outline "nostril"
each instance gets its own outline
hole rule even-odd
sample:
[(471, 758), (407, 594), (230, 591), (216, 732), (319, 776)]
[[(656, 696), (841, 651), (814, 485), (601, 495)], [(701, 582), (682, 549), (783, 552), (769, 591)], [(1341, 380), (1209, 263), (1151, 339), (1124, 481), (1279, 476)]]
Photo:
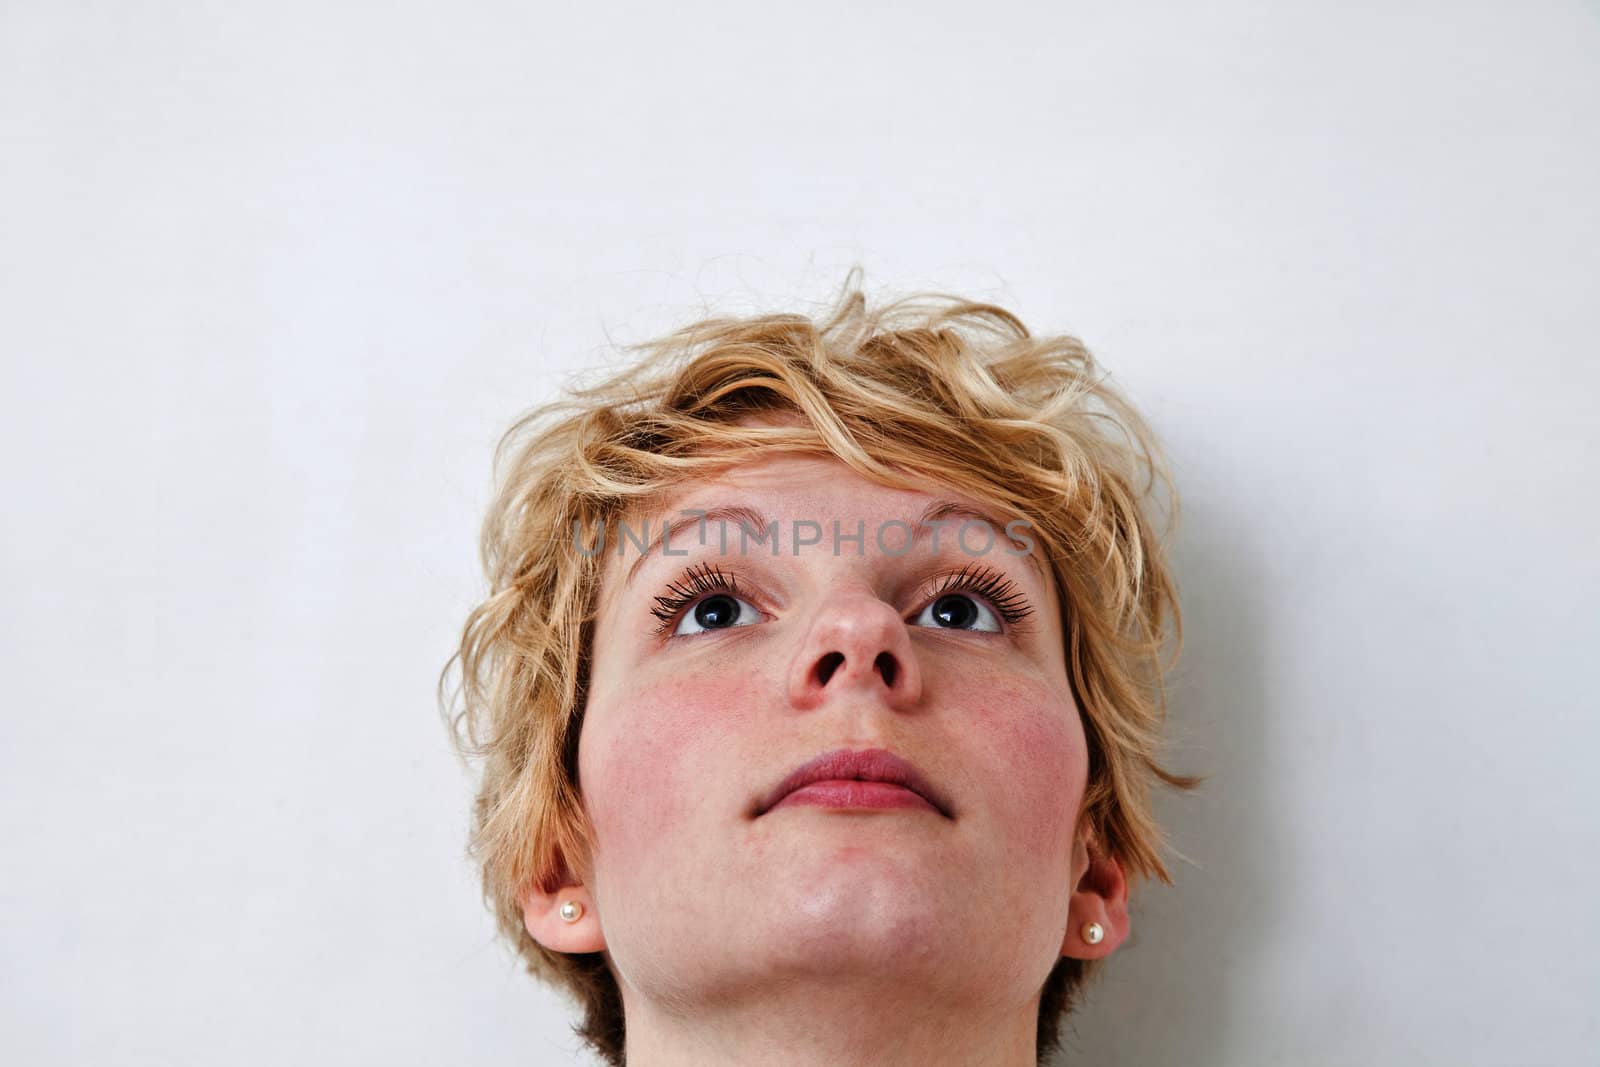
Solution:
[(816, 673), (820, 684), (825, 687), (844, 660), (844, 656), (837, 652), (830, 652), (819, 661), (816, 667)]
[(876, 665), (882, 674), (886, 684), (892, 688), (895, 683), (898, 668), (894, 658), (888, 651), (878, 654)]

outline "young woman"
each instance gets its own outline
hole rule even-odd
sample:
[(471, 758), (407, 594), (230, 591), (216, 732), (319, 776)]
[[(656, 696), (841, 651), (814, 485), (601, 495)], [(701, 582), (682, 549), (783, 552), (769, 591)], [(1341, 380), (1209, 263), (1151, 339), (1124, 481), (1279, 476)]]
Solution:
[(1007, 310), (946, 296), (912, 296), (872, 310), (852, 282), (829, 315), (708, 319), (642, 346), (628, 370), (525, 416), (505, 437), (482, 547), (491, 593), (469, 616), (457, 656), (462, 682), (452, 735), (483, 766), (471, 841), (489, 903), (533, 974), (573, 995), (584, 1016), (576, 1030), (608, 1064), (1034, 1065), (1057, 1046), (1058, 1025), (1087, 978), (1129, 936), (1128, 893), (1140, 877), (1169, 878), (1149, 797), (1156, 780), (1187, 789), (1199, 781), (1162, 767), (1164, 647), (1182, 644), (1175, 587), (1154, 522), (1162, 485), (1173, 518), (1177, 499), (1153, 434), (1074, 338), (1034, 336)]

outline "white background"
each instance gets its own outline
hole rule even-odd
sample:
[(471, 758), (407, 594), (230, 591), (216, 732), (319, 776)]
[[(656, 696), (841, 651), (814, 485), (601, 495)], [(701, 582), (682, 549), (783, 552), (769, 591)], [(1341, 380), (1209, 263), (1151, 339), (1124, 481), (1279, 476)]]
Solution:
[(471, 785), (449, 752), (431, 687), (481, 586), (474, 544), (498, 432), (575, 370), (706, 310), (815, 310), (859, 262), (874, 293), (936, 288), (1003, 302), (1036, 329), (1079, 333), (1157, 424), (1185, 494), (1175, 547), (1189, 636), (1174, 692), (1177, 767), (1215, 775), (1200, 795), (1161, 802), (1178, 847), (1177, 888), (1143, 887), (1134, 933), (1068, 1034), (1070, 1065), (1594, 1064), (1600, 1043), (1597, 640), (1596, 343), (1600, 327), (1600, 8), (1593, 3), (733, 5), (76, 3), (9, 0), (0, 7), (0, 288), (4, 711), (0, 719), (0, 1058), (15, 1064), (578, 1064), (566, 1010), (497, 944), (463, 851)]

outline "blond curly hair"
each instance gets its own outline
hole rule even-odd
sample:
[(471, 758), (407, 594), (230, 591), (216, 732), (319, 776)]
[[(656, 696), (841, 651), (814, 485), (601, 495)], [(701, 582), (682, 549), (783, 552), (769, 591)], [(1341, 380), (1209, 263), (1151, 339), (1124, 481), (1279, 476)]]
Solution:
[[(442, 710), (462, 759), (482, 763), (467, 852), (481, 868), (484, 897), (530, 973), (573, 996), (584, 1015), (573, 1031), (610, 1065), (624, 1065), (625, 1028), (620, 991), (602, 953), (562, 954), (542, 947), (525, 929), (519, 891), (534, 885), (553, 893), (589, 850), (590, 832), (575, 773), (602, 559), (584, 552), (570, 531), (603, 528), (662, 502), (678, 487), (775, 448), (838, 459), (880, 484), (919, 489), (934, 480), (1007, 514), (1024, 517), (1058, 584), (1069, 679), (1081, 713), (1090, 757), (1078, 823), (1134, 880), (1153, 876), (1172, 884), (1160, 852), (1169, 847), (1151, 811), (1155, 781), (1190, 790), (1203, 779), (1170, 773), (1157, 758), (1167, 718), (1166, 677), (1182, 648), (1177, 589), (1161, 544), (1177, 518), (1177, 493), (1155, 435), (1076, 338), (1033, 335), (1010, 311), (944, 294), (921, 293), (870, 308), (853, 269), (832, 309), (815, 320), (795, 313), (708, 318), (624, 351), (638, 355), (626, 369), (526, 413), (507, 431), (495, 453), (496, 488), (479, 545), (490, 591), (471, 612), (438, 684)], [(1059, 1045), (1059, 1024), (1100, 962), (1062, 957), (1042, 987), (1036, 1046), (1041, 1061)], [(784, 425), (748, 425), (751, 414), (782, 415)], [(461, 683), (452, 693), (446, 680), (457, 665)], [(1154, 526), (1164, 499), (1168, 529)]]

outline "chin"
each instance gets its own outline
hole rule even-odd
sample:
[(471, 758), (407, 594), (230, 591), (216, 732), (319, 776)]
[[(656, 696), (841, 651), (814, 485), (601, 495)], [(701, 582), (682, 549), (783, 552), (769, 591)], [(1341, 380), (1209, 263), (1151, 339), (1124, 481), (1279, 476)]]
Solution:
[(773, 888), (762, 924), (776, 943), (796, 946), (802, 954), (837, 952), (851, 956), (864, 952), (879, 955), (885, 952), (923, 952), (953, 928), (969, 928), (956, 901), (937, 896), (935, 885), (924, 873), (917, 877), (891, 863), (860, 858), (844, 867), (836, 863), (820, 870), (794, 871), (786, 882)]

